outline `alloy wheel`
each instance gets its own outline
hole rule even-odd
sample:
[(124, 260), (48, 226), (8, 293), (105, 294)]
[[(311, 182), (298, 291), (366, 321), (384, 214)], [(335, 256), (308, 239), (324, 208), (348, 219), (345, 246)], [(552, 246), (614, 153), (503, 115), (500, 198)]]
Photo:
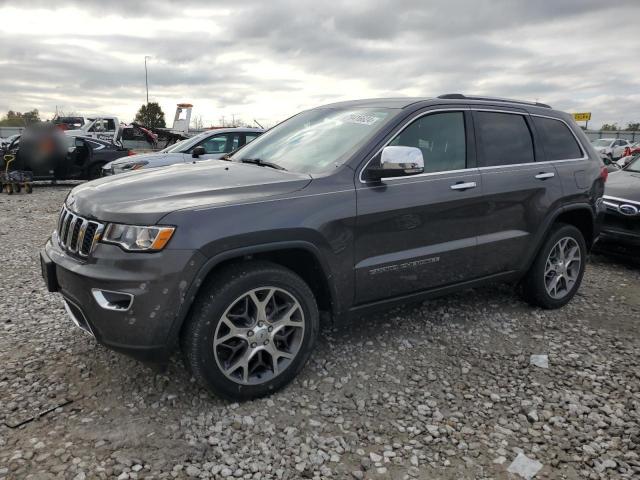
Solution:
[(237, 383), (249, 385), (261, 384), (272, 379), (284, 371), (298, 354), (304, 336), (305, 324), (304, 313), (300, 304), (291, 293), (281, 288), (269, 286), (253, 289), (241, 295), (231, 303), (222, 316), (215, 331), (213, 345), (214, 355), (219, 368), (227, 378)]
[(579, 245), (575, 239), (571, 237), (563, 237), (554, 245), (549, 254), (545, 264), (544, 279), (546, 291), (553, 299), (562, 299), (571, 291), (575, 284), (580, 273), (582, 259)]

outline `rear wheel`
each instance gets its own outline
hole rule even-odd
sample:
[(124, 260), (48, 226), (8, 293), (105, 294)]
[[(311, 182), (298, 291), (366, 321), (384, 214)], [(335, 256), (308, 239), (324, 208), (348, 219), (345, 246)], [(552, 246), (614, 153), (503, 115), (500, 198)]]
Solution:
[(200, 292), (181, 339), (185, 362), (197, 381), (215, 395), (232, 400), (246, 400), (267, 395), (287, 385), (300, 371), (310, 356), (318, 335), (319, 317), (316, 301), (307, 284), (295, 273), (278, 265), (266, 262), (248, 262), (225, 269)]
[(584, 273), (587, 251), (583, 235), (575, 226), (564, 224), (557, 224), (553, 228), (545, 241), (528, 273), (522, 283), (523, 296), (530, 304), (548, 309), (552, 309), (562, 307), (572, 299), (580, 286)]

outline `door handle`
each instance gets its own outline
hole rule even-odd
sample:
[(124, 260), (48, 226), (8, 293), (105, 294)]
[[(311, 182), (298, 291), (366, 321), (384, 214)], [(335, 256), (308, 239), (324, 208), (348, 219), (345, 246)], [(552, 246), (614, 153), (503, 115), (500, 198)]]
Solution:
[(450, 186), (451, 190), (464, 190), (474, 188), (477, 186), (476, 182), (460, 182), (462, 183), (457, 183)]
[(551, 172), (542, 172), (534, 176), (537, 179), (544, 180), (555, 176), (555, 173)]

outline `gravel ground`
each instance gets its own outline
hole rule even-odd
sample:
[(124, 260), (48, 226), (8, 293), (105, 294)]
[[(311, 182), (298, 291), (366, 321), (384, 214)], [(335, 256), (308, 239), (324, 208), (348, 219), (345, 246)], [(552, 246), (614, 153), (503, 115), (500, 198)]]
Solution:
[[(2, 261), (0, 296), (0, 478), (243, 478), (247, 479), (352, 478), (430, 479), (522, 478), (507, 471), (519, 452), (543, 464), (535, 478), (640, 478), (640, 268), (601, 256), (592, 258), (579, 294), (569, 306), (549, 313), (523, 304), (509, 286), (475, 290), (365, 318), (339, 329), (324, 326), (318, 349), (295, 383), (272, 397), (237, 405), (213, 398), (193, 383), (177, 358), (161, 374), (101, 346), (67, 320), (58, 295), (45, 292), (36, 253), (52, 229), (69, 187), (38, 186), (32, 195), (0, 196), (0, 257)], [(548, 369), (529, 364), (532, 354), (548, 355)]]

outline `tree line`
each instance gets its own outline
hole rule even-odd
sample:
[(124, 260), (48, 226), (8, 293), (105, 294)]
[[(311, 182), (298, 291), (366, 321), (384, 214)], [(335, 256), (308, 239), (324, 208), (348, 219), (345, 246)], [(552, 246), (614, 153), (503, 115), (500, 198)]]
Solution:
[(25, 127), (30, 125), (41, 121), (40, 118), (38, 109), (34, 109), (23, 113), (10, 110), (7, 113), (4, 117), (0, 119), (0, 126), (5, 127)]
[[(136, 115), (135, 121), (149, 127), (157, 127), (162, 128), (166, 127), (164, 114), (158, 103), (151, 102), (141, 106)], [(0, 127), (25, 127), (42, 121), (40, 117), (38, 109), (34, 109), (26, 112), (21, 112), (10, 110), (0, 119)]]
[(601, 130), (604, 131), (640, 131), (640, 122), (629, 122), (626, 128), (621, 128), (615, 123), (610, 124), (606, 123), (602, 125)]

